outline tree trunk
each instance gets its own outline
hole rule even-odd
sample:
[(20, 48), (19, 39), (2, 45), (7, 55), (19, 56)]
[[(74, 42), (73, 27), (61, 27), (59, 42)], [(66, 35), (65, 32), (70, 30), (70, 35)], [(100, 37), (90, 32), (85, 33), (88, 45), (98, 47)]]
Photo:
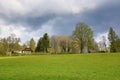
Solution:
[(80, 42), (80, 52), (83, 53), (83, 42), (81, 37)]

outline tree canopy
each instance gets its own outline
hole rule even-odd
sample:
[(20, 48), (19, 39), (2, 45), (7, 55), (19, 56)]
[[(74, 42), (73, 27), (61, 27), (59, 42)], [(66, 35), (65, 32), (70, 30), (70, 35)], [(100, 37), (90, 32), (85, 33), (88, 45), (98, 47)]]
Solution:
[(88, 47), (90, 41), (92, 41), (93, 37), (93, 31), (92, 30), (87, 24), (83, 23), (78, 23), (76, 26), (75, 30), (73, 32), (73, 37), (75, 37), (79, 43), (80, 45), (80, 52), (82, 53), (84, 52), (83, 48), (84, 50), (86, 46)]

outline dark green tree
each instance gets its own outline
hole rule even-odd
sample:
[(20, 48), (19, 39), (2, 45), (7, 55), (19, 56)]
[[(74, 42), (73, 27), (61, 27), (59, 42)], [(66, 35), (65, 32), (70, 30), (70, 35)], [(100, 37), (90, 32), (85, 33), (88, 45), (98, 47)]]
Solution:
[(118, 40), (118, 36), (115, 31), (114, 31), (112, 27), (110, 27), (108, 35), (108, 37), (110, 44), (110, 52), (117, 52), (117, 51), (116, 48), (117, 50), (116, 44), (117, 46), (116, 41)]
[(48, 50), (47, 49), (49, 48), (49, 44), (50, 40), (49, 42), (49, 37), (47, 33), (46, 32), (43, 36), (42, 42), (43, 46), (44, 52), (48, 52)]
[(120, 39), (118, 39), (117, 38), (116, 43), (115, 47), (116, 45), (116, 51), (119, 52), (120, 52)]
[(80, 52), (83, 53), (84, 52), (84, 48), (87, 47), (88, 49), (90, 41), (94, 40), (93, 39), (93, 32), (91, 28), (86, 24), (84, 23), (79, 23), (78, 25), (77, 23), (75, 30), (73, 32), (73, 37), (77, 39), (76, 40), (79, 42), (80, 48)]
[(111, 43), (117, 40), (118, 39), (118, 35), (116, 33), (111, 26), (109, 30), (108, 38), (110, 42)]
[(49, 47), (49, 37), (47, 33), (46, 33), (42, 36), (44, 37), (41, 37), (38, 41), (37, 46), (35, 51), (38, 52), (48, 52), (48, 50), (47, 50)]
[(42, 39), (44, 38), (40, 38), (38, 41), (37, 46), (35, 50), (35, 52), (42, 52), (44, 50), (43, 47)]

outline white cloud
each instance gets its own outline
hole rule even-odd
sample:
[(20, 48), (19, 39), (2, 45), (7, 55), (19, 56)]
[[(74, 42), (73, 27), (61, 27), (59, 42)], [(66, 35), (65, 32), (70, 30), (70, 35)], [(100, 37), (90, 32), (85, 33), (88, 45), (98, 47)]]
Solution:
[(0, 20), (0, 38), (7, 37), (11, 35), (11, 34), (15, 34), (17, 38), (18, 37), (21, 38), (21, 43), (24, 43), (29, 40), (33, 37), (36, 41), (41, 37), (42, 37), (44, 33), (48, 33), (50, 36), (56, 33), (53, 32), (55, 32), (53, 26), (54, 28), (54, 25), (59, 18), (55, 18), (57, 19), (50, 20), (41, 26), (39, 26), (41, 27), (36, 30), (33, 30), (29, 31), (27, 26), (25, 26), (18, 24), (8, 24), (2, 20)]
[(8, 24), (5, 22), (1, 20), (0, 21), (0, 38), (7, 37), (11, 35), (11, 34), (15, 34), (17, 36), (15, 37), (20, 37), (24, 35), (25, 33), (26, 35), (26, 31), (27, 32), (25, 27), (21, 25), (13, 24)]
[(109, 46), (108, 33), (109, 32), (106, 32), (102, 33), (98, 33), (96, 37), (95, 36), (95, 40), (97, 43), (102, 42), (103, 38), (103, 35), (105, 37), (106, 45)]

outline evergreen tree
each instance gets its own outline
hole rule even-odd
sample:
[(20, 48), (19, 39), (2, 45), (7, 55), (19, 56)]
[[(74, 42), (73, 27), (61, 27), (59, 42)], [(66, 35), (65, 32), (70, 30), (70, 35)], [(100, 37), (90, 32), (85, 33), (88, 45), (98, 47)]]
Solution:
[(114, 28), (110, 27), (109, 34), (108, 33), (108, 38), (110, 42), (110, 43), (114, 42), (118, 39), (118, 35), (116, 33), (113, 29)]
[(37, 46), (35, 50), (35, 52), (39, 52), (43, 51), (43, 46), (42, 39), (44, 38), (40, 38), (38, 41)]
[(116, 51), (119, 52), (120, 52), (120, 39), (119, 39), (117, 40), (116, 41), (116, 46), (115, 44), (116, 48)]
[(47, 52), (49, 51), (47, 50), (49, 47), (49, 37), (47, 33), (46, 32), (43, 36), (43, 37), (40, 38), (37, 44), (37, 46), (35, 51), (38, 52), (44, 52), (42, 51)]
[(49, 37), (47, 33), (46, 32), (43, 36), (42, 42), (43, 46), (44, 52), (48, 52), (48, 50), (47, 49), (49, 48), (49, 44), (50, 40), (49, 42)]
[(117, 52), (117, 51), (116, 48), (117, 50), (117, 46), (116, 42), (118, 39), (118, 37), (116, 33), (113, 29), (114, 28), (110, 27), (109, 34), (108, 33), (108, 38), (110, 42), (110, 52)]

